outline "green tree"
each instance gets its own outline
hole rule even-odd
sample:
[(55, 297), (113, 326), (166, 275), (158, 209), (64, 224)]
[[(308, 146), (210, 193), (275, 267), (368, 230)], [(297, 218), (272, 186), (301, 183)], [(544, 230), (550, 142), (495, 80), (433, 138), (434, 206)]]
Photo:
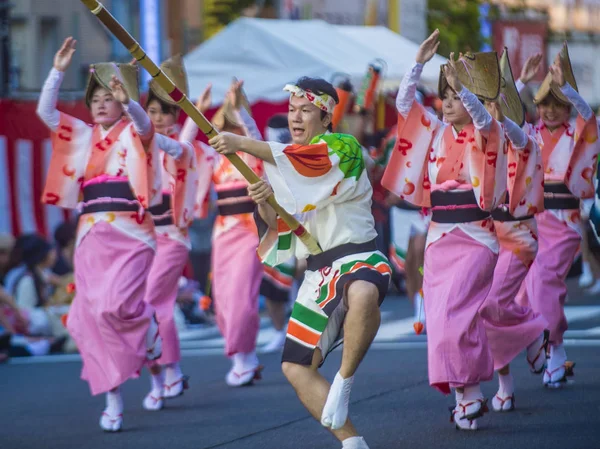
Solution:
[(428, 27), (430, 32), (433, 32), (436, 28), (440, 30), (440, 45), (438, 53), (446, 57), (453, 51), (456, 53), (469, 51), (474, 52), (479, 51), (483, 42), (480, 32), (479, 17), (480, 17), (479, 8), (482, 0), (428, 0)]

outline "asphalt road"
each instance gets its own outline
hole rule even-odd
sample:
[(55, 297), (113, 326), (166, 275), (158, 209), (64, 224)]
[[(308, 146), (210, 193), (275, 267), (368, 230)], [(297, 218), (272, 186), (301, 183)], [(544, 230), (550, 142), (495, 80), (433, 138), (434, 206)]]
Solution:
[[(236, 449), (325, 449), (342, 447), (334, 438), (305, 412), (281, 373), (278, 355), (261, 355), (261, 361), (265, 366), (264, 379), (254, 386), (237, 389), (227, 388), (223, 379), (230, 363), (222, 356), (214, 355), (214, 348), (209, 351), (189, 351), (182, 363), (185, 372), (191, 375), (191, 387), (184, 396), (170, 401), (162, 412), (149, 412), (142, 409), (141, 403), (150, 383), (145, 372), (141, 379), (128, 382), (123, 389), (125, 403), (124, 431), (118, 434), (104, 434), (97, 425), (104, 404), (104, 397), (90, 397), (86, 384), (79, 379), (80, 362), (61, 359), (16, 360), (0, 367), (0, 449), (54, 448), (59, 449), (217, 448)], [(372, 449), (421, 448), (600, 449), (600, 335), (596, 337), (594, 329), (600, 327), (600, 300), (573, 293), (568, 306), (574, 308), (572, 328), (579, 331), (566, 340), (568, 358), (576, 362), (574, 382), (561, 390), (547, 390), (542, 387), (541, 378), (530, 375), (523, 356), (513, 363), (517, 411), (501, 414), (492, 412), (480, 420), (480, 431), (460, 433), (450, 424), (448, 408), (453, 402), (453, 397), (445, 397), (427, 385), (425, 338), (411, 336), (379, 340), (368, 355), (356, 376), (351, 401), (350, 416)], [(403, 300), (390, 300), (383, 304), (388, 322), (408, 317), (411, 308)], [(335, 352), (328, 360), (322, 371), (331, 379), (339, 366), (341, 352)], [(496, 391), (496, 381), (483, 386), (485, 395), (490, 398)]]

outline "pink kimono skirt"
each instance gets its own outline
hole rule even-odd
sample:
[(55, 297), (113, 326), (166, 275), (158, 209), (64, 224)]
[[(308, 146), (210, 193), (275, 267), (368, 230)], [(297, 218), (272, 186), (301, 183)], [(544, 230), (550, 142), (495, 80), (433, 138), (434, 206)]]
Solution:
[(164, 365), (180, 361), (180, 346), (177, 329), (174, 319), (174, 310), (178, 289), (178, 282), (188, 261), (188, 248), (182, 243), (162, 234), (157, 231), (157, 251), (147, 281), (145, 301), (155, 310), (159, 328), (159, 333), (162, 339), (162, 356), (152, 363)]
[[(484, 322), (489, 345), (494, 362), (494, 369), (498, 370), (509, 364), (516, 356), (540, 336), (548, 324), (542, 315), (533, 311), (530, 307), (517, 304), (515, 298), (529, 270), (523, 261), (513, 251), (514, 243), (507, 241), (509, 237), (503, 233), (503, 226), (512, 226), (519, 223), (518, 221), (497, 223), (496, 228), (501, 247), (490, 292), (480, 312)], [(526, 248), (518, 248), (521, 252), (532, 251), (531, 258), (535, 257), (537, 246)]]
[(519, 300), (520, 304), (530, 304), (533, 310), (543, 315), (549, 324), (550, 335), (549, 342), (554, 345), (563, 343), (563, 336), (568, 327), (567, 321), (563, 309), (567, 293), (566, 278), (580, 245), (581, 239), (579, 233), (560, 220), (548, 210), (536, 215), (539, 239), (539, 248), (537, 256), (525, 280), (524, 286), (521, 290)]
[(220, 235), (213, 240), (212, 258), (213, 274), (213, 293), (217, 322), (220, 330), (225, 340), (225, 352), (228, 357), (238, 353), (249, 353), (255, 350), (259, 327), (258, 300), (263, 268), (256, 252), (259, 242), (257, 233), (246, 227), (238, 224)]
[(154, 256), (154, 250), (145, 243), (127, 235), (106, 222), (99, 222), (92, 227), (76, 249), (74, 258), (76, 295), (68, 315), (67, 328), (75, 340), (83, 360), (82, 379), (87, 381), (93, 395), (110, 391), (131, 378), (137, 377), (146, 361), (146, 337), (153, 311), (144, 300), (146, 283)]
[(459, 229), (455, 229), (428, 246), (425, 253), (423, 286), (425, 313), (427, 318), (428, 368), (430, 385), (445, 394), (450, 394), (450, 387), (461, 387), (491, 380), (493, 376), (493, 361), (488, 345), (484, 323), (479, 314), (479, 310), (490, 290), (497, 257), (488, 247), (472, 238)]

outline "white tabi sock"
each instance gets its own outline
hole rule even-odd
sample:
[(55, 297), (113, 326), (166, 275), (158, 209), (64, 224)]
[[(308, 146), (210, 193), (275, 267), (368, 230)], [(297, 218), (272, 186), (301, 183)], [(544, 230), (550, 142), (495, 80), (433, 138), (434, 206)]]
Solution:
[(123, 403), (121, 394), (120, 389), (115, 390), (117, 391), (111, 392), (107, 392), (106, 397), (106, 407), (105, 412), (112, 417), (116, 417), (121, 414), (122, 414), (123, 410)]
[(354, 378), (353, 376), (344, 380), (338, 371), (335, 377), (330, 389), (321, 417), (321, 424), (326, 427), (336, 430), (343, 427), (348, 417), (348, 409), (351, 390)]
[(369, 449), (369, 448), (366, 442), (363, 437), (357, 436), (355, 437), (351, 437), (346, 439), (342, 441), (342, 449)]
[(504, 375), (499, 374), (499, 388), (498, 393), (501, 398), (504, 399), (513, 395), (514, 391), (513, 377), (511, 373)]
[(550, 358), (549, 363), (548, 370), (552, 372), (561, 366), (564, 365), (567, 360), (566, 352), (563, 344), (557, 345), (551, 345)]
[(116, 389), (115, 391), (106, 393), (106, 407), (100, 418), (100, 426), (104, 431), (113, 432), (120, 431), (122, 426), (123, 401), (121, 396), (120, 389)]
[(183, 376), (179, 363), (176, 362), (166, 365), (165, 372), (165, 384), (169, 385), (180, 380)]
[(162, 373), (158, 373), (160, 374), (151, 375), (151, 385), (152, 391), (153, 393), (157, 393), (159, 394), (154, 396), (159, 397), (162, 395), (163, 387), (163, 382), (164, 384)]
[(463, 399), (463, 393), (458, 391), (459, 390), (455, 390), (455, 394), (456, 404), (458, 405)]
[(483, 395), (479, 384), (475, 384), (477, 385), (466, 386), (464, 387), (463, 400), (464, 402), (468, 402), (475, 401), (481, 399), (483, 399)]
[(164, 381), (163, 377), (162, 372), (160, 373), (151, 375), (151, 390), (144, 399), (143, 404), (144, 409), (151, 411), (157, 411), (163, 408), (164, 385)]

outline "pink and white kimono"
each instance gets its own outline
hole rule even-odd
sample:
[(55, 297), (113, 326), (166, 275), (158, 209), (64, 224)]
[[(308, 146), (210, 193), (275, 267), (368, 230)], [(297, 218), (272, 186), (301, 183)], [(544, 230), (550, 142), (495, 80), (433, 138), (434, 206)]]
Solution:
[[(248, 183), (226, 157), (219, 154), (209, 146), (202, 145), (203, 156), (206, 162), (200, 170), (211, 173), (207, 176), (201, 174), (197, 205), (202, 205), (212, 184), (216, 190), (219, 214), (214, 224), (212, 254), (212, 289), (218, 327), (225, 340), (225, 354), (230, 357), (238, 353), (247, 354), (255, 351), (260, 322), (258, 312), (258, 301), (263, 272), (262, 264), (256, 252), (259, 242), (258, 232), (253, 216), (255, 206), (247, 192)], [(261, 135), (249, 114), (242, 108), (240, 115), (250, 137), (261, 140)], [(264, 170), (262, 161), (245, 153), (238, 154), (258, 176), (262, 176)], [(196, 127), (189, 119), (184, 128), (185, 133), (187, 126)]]
[(491, 212), (500, 245), (500, 251), (491, 289), (480, 312), (484, 320), (489, 345), (494, 362), (494, 369), (498, 370), (509, 364), (521, 351), (538, 339), (546, 327), (547, 322), (542, 315), (533, 311), (529, 306), (519, 305), (515, 300), (521, 286), (536, 256), (538, 245), (537, 228), (534, 215), (543, 210), (543, 174), (540, 148), (536, 140), (525, 133), (513, 122), (507, 118), (504, 123), (507, 136), (508, 154), (508, 198), (503, 205)]
[(536, 219), (538, 227), (539, 245), (538, 254), (527, 276), (519, 300), (522, 304), (529, 302), (535, 311), (540, 313), (549, 321), (550, 341), (551, 345), (560, 345), (563, 341), (563, 336), (568, 327), (563, 308), (567, 293), (566, 278), (580, 245), (580, 199), (592, 198), (594, 194), (594, 186), (593, 182), (600, 145), (598, 141), (598, 124), (592, 110), (572, 87), (567, 84), (561, 88), (564, 95), (571, 101), (578, 113), (576, 119), (551, 132), (542, 122), (530, 131), (542, 144), (542, 156), (544, 171), (545, 211), (537, 214)]
[(174, 319), (174, 310), (178, 287), (178, 282), (188, 261), (188, 254), (191, 247), (187, 231), (195, 210), (199, 174), (194, 145), (188, 141), (178, 142), (176, 133), (168, 137), (156, 134), (157, 146), (161, 149), (162, 185), (162, 203), (150, 209), (155, 227), (157, 243), (156, 255), (148, 277), (145, 301), (152, 306), (156, 312), (162, 343), (162, 356), (154, 362), (162, 366), (180, 361), (180, 350), (178, 334)]
[(135, 121), (121, 120), (107, 130), (98, 125), (92, 126), (55, 109), (62, 73), (53, 69), (44, 87), (38, 106), (38, 114), (51, 130), (53, 150), (42, 202), (74, 210), (83, 196), (77, 234), (74, 264), (77, 292), (68, 316), (67, 328), (76, 342), (83, 360), (82, 378), (88, 381), (91, 391), (94, 395), (112, 390), (130, 378), (137, 377), (146, 360), (148, 330), (154, 312), (144, 301), (146, 282), (152, 262), (156, 245), (152, 218), (144, 210), (160, 202), (160, 190), (159, 153), (153, 141), (153, 127), (142, 108), (132, 100), (124, 106), (126, 113)]
[(450, 125), (439, 120), (413, 99), (422, 66), (418, 64), (404, 78), (398, 95), (403, 99), (398, 102), (398, 145), (391, 157), (382, 181), (383, 185), (402, 199), (417, 206), (431, 208), (432, 213), (425, 253), (423, 293), (427, 326), (429, 383), (444, 394), (450, 394), (450, 387), (472, 386), (491, 379), (493, 375), (493, 365), (483, 322), (478, 313), (490, 289), (499, 249), (494, 226), (490, 213), (501, 202), (506, 189), (507, 167), (503, 132), (499, 123), (492, 119), (478, 99), (465, 88), (458, 94), (474, 122), (458, 132)]

